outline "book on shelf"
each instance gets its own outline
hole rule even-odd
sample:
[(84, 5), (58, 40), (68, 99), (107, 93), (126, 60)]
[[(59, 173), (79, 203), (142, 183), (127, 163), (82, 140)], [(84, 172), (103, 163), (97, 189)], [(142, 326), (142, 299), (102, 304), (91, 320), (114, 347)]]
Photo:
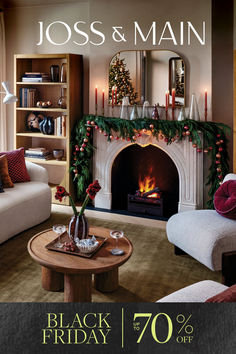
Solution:
[(38, 150), (25, 150), (25, 155), (31, 155), (46, 156), (50, 154), (51, 153), (47, 150), (42, 151)]
[(38, 151), (42, 152), (43, 151), (47, 151), (47, 149), (43, 147), (30, 147), (29, 146), (28, 151)]
[(52, 153), (48, 150), (46, 150), (46, 149), (42, 151), (43, 150), (33, 150), (27, 149), (29, 150), (25, 150), (25, 157), (32, 158), (34, 158), (46, 160), (52, 159), (53, 157)]
[(51, 152), (50, 154), (45, 156), (43, 155), (44, 156), (40, 155), (32, 155), (28, 154), (24, 156), (27, 158), (33, 158), (43, 160), (49, 160), (53, 159), (53, 156)]
[(35, 106), (35, 102), (36, 98), (37, 89), (33, 88), (26, 88), (22, 87), (19, 92), (20, 94), (20, 107), (33, 107)]
[(66, 116), (64, 115), (57, 117), (54, 119), (54, 135), (65, 137), (66, 137)]
[(50, 75), (44, 73), (38, 72), (25, 72), (25, 73), (22, 77), (22, 82), (50, 82), (51, 80)]

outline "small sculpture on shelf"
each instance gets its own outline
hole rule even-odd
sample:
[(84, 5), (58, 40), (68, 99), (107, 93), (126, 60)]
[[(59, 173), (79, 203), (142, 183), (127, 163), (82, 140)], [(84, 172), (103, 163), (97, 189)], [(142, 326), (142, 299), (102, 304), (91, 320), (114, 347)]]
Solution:
[(30, 112), (26, 117), (26, 121), (27, 129), (31, 131), (32, 132), (40, 132), (40, 123), (43, 121), (44, 117), (41, 113), (37, 114), (36, 112)]
[(49, 99), (48, 101), (38, 101), (36, 104), (37, 107), (42, 108), (48, 108), (52, 107), (52, 103)]
[(154, 108), (152, 114), (152, 119), (159, 119), (159, 115), (156, 103), (154, 106)]

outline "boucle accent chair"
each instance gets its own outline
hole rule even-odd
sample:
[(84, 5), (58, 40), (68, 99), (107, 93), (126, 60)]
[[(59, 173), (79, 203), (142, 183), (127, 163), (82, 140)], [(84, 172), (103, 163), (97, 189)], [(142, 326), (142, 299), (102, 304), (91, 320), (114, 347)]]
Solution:
[[(229, 286), (236, 283), (236, 220), (226, 218), (220, 215), (214, 210), (196, 210), (179, 213), (174, 215), (167, 221), (167, 236), (169, 241), (175, 245), (175, 254), (179, 255), (187, 253), (213, 271), (221, 270), (224, 283)], [(224, 182), (231, 179), (236, 180), (236, 174), (229, 174), (225, 177)]]
[(208, 299), (225, 290), (229, 288), (228, 287), (224, 285), (214, 281), (208, 280), (203, 280), (205, 281), (198, 282), (191, 285), (183, 288), (164, 297), (158, 300), (157, 302), (165, 302), (170, 303), (168, 302), (174, 303), (179, 302), (177, 303), (188, 302), (204, 302)]
[(51, 190), (48, 184), (48, 175), (46, 169), (36, 164), (26, 161), (26, 167), (30, 178), (30, 182), (15, 183), (13, 188), (5, 188), (3, 193), (0, 194), (0, 223), (1, 227), (0, 232), (0, 244), (15, 235), (48, 219), (51, 213)]

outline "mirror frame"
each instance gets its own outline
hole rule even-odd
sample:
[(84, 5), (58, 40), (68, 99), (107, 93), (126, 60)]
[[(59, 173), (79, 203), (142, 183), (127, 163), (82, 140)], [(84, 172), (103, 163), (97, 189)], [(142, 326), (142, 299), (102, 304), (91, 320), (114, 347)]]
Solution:
[[(166, 49), (143, 49), (139, 50), (133, 49), (135, 50), (129, 49), (125, 50), (122, 50), (117, 52), (113, 55), (112, 56), (109, 61), (109, 68), (110, 66), (112, 61), (115, 56), (124, 52), (140, 52), (144, 51), (148, 52), (153, 51), (161, 52), (166, 51), (164, 52), (169, 52), (176, 56), (171, 57), (169, 60), (169, 68), (168, 73), (169, 71), (168, 86), (169, 94), (172, 95), (171, 91), (172, 89), (170, 83), (170, 60), (172, 59), (176, 59), (174, 60), (180, 59), (183, 61), (184, 73), (185, 74), (184, 79), (184, 94), (180, 96), (181, 95), (176, 95), (176, 97), (182, 97), (184, 101), (185, 102), (181, 105), (176, 104), (178, 105), (176, 106), (182, 107), (186, 107), (186, 64), (184, 59), (181, 55), (176, 52), (172, 50)], [(110, 103), (109, 96), (109, 72), (108, 75), (108, 106), (109, 106), (113, 105)], [(158, 107), (165, 107), (165, 105), (161, 105)], [(164, 96), (166, 91), (164, 91), (163, 94)], [(140, 104), (138, 104), (138, 106), (143, 106)], [(171, 104), (171, 102), (169, 105), (170, 108)], [(120, 104), (117, 105), (120, 106)]]

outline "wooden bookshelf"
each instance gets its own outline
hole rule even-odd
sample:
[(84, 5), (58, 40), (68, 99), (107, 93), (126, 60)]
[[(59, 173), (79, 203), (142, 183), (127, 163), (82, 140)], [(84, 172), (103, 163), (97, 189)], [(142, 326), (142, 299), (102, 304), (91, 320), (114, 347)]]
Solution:
[[(82, 56), (73, 54), (17, 54), (15, 57), (14, 76), (15, 88), (15, 95), (19, 97), (21, 87), (31, 88), (36, 88), (40, 101), (52, 101), (52, 107), (48, 108), (30, 107), (20, 107), (20, 100), (15, 105), (15, 112), (14, 116), (15, 128), (15, 148), (23, 147), (26, 149), (37, 146), (44, 147), (51, 151), (57, 148), (64, 148), (64, 158), (60, 161), (53, 159), (47, 160), (43, 160), (35, 158), (26, 158), (28, 160), (41, 165), (48, 169), (49, 167), (49, 183), (52, 189), (52, 201), (58, 203), (54, 198), (56, 186), (59, 184), (65, 187), (67, 191), (73, 194), (73, 185), (69, 170), (71, 163), (70, 137), (74, 124), (82, 115)], [(45, 116), (49, 116), (55, 119), (62, 114), (66, 116), (66, 136), (50, 135), (43, 134), (40, 132), (33, 132), (28, 129), (26, 123), (27, 117), (30, 112), (42, 113)], [(66, 82), (22, 82), (21, 79), (25, 72), (43, 72), (49, 74), (51, 65), (59, 65), (60, 68), (63, 62), (67, 64), (67, 78)], [(67, 105), (65, 109), (58, 107), (57, 102), (61, 94), (61, 88), (65, 89), (67, 100)], [(68, 198), (61, 203), (68, 205), (69, 201)], [(60, 180), (55, 183), (55, 179), (58, 174)], [(50, 175), (52, 176), (52, 181)]]

